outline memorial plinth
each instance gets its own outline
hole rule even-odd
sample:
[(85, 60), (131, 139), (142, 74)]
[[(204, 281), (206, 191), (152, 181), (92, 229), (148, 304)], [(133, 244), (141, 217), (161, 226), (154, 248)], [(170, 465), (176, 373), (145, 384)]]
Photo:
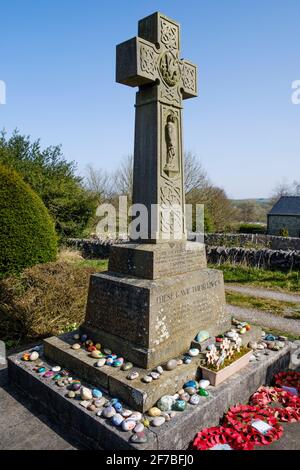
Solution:
[[(190, 261), (174, 266), (175, 275), (161, 276), (155, 279), (147, 279), (126, 274), (109, 271), (91, 276), (86, 316), (82, 329), (88, 336), (93, 338), (142, 368), (150, 369), (188, 350), (193, 339), (200, 330), (208, 330), (213, 337), (231, 327), (230, 317), (226, 310), (223, 277), (222, 273), (217, 270), (205, 268), (189, 271), (179, 274), (181, 266), (188, 268)], [(134, 271), (134, 265), (130, 265), (132, 258), (131, 253), (126, 257), (126, 248), (117, 248), (118, 252), (125, 251), (124, 272), (128, 263), (130, 271)], [(169, 271), (167, 259), (163, 267), (156, 267), (155, 262), (149, 263), (152, 267), (152, 272), (157, 272), (160, 268)]]

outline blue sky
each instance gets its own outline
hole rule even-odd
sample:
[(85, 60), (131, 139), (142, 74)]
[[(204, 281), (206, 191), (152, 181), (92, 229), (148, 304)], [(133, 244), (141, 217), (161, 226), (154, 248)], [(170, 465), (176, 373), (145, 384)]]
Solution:
[(292, 82), (300, 79), (299, 38), (300, 0), (147, 0), (42, 0), (0, 0), (0, 41), (1, 53), (0, 80), (6, 81), (7, 93), (6, 105), (0, 105), (0, 128), (4, 127), (10, 132), (17, 127), (22, 133), (41, 138), (43, 146), (61, 143), (66, 157), (78, 161), (78, 171), (83, 173), (88, 162), (99, 168), (115, 169), (123, 156), (133, 152), (135, 89), (115, 83), (115, 45), (137, 35), (137, 21), (157, 10), (182, 23), (182, 56), (199, 65), (199, 98), (185, 101), (184, 120), (184, 136), (185, 148), (196, 153), (214, 182), (225, 189), (231, 198), (268, 197), (276, 184), (284, 179), (291, 181), (300, 175), (300, 105), (291, 104)]

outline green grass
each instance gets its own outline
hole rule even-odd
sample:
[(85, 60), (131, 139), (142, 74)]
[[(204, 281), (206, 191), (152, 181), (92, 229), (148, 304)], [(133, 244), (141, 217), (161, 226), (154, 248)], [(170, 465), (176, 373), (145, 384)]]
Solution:
[(95, 259), (85, 259), (83, 260), (74, 261), (76, 262), (74, 264), (80, 267), (94, 268), (96, 273), (97, 270), (98, 271), (103, 271), (108, 269), (108, 261), (107, 259), (103, 260)]
[(300, 291), (300, 273), (296, 271), (286, 273), (278, 271), (272, 271), (256, 268), (238, 265), (225, 264), (218, 266), (214, 265), (210, 265), (211, 268), (219, 269), (223, 271), (225, 283), (234, 283), (244, 285), (255, 286), (282, 291), (295, 292)]
[(279, 301), (271, 299), (266, 299), (254, 297), (238, 293), (226, 292), (226, 299), (227, 303), (244, 308), (251, 308), (256, 309), (276, 315), (288, 318), (299, 319), (300, 317), (300, 304), (296, 304), (291, 302), (287, 302)]

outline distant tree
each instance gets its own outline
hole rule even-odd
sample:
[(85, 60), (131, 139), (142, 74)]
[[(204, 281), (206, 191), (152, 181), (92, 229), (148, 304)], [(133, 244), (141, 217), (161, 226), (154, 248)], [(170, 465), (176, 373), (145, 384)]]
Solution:
[(113, 173), (112, 178), (112, 192), (116, 195), (123, 195), (128, 197), (128, 202), (130, 205), (132, 200), (133, 182), (133, 155), (129, 155), (122, 159), (118, 169)]
[(94, 195), (87, 191), (83, 185), (82, 178), (76, 175), (76, 166), (75, 162), (66, 160), (63, 155), (61, 146), (52, 146), (42, 149), (39, 140), (33, 141), (27, 136), (20, 135), (17, 130), (8, 139), (4, 130), (0, 134), (0, 163), (15, 169), (41, 198), (48, 209), (54, 221), (57, 232), (61, 238), (66, 237), (73, 237), (80, 236), (83, 232), (87, 225), (89, 220), (95, 209), (95, 200)]
[(282, 196), (300, 196), (300, 181), (295, 180), (290, 184), (286, 182), (282, 182), (276, 185), (273, 190), (272, 193), (272, 199), (274, 203)]
[(190, 152), (185, 152), (184, 157), (184, 166), (185, 188), (185, 193), (187, 198), (189, 194), (196, 189), (203, 189), (209, 185), (209, 181), (207, 176), (207, 172), (204, 169), (201, 163), (196, 156), (196, 155), (189, 151)]
[(112, 194), (111, 179), (111, 175), (101, 169), (96, 169), (91, 165), (87, 165), (86, 169), (85, 180), (85, 186), (88, 191), (95, 196), (98, 204), (99, 204), (110, 199)]

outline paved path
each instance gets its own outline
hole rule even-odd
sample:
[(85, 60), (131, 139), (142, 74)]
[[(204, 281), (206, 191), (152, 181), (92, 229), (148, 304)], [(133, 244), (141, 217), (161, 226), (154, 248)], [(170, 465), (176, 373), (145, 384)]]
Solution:
[(6, 368), (0, 367), (0, 450), (74, 450), (82, 447), (73, 442), (56, 427), (52, 425), (44, 415), (40, 414), (35, 414), (24, 398), (11, 387), (8, 381)]
[(266, 289), (247, 286), (241, 286), (229, 284), (225, 284), (226, 291), (236, 292), (247, 295), (249, 296), (263, 298), (286, 302), (299, 303), (300, 305), (300, 295), (294, 294), (289, 294), (277, 291)]
[(290, 333), (296, 335), (300, 335), (300, 321), (296, 319), (289, 319), (278, 316), (272, 313), (264, 312), (260, 310), (243, 308), (227, 304), (227, 308), (231, 315), (238, 319), (262, 326), (262, 327), (274, 329), (284, 332)]

